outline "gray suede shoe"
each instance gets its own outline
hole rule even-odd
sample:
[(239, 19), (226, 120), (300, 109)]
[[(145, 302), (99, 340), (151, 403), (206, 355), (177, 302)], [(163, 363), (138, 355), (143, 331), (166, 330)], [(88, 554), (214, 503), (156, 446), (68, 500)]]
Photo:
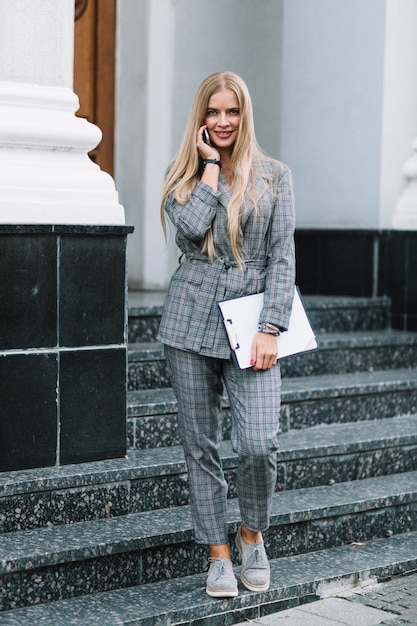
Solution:
[(243, 541), (241, 534), (241, 528), (239, 528), (235, 539), (237, 548), (241, 559), (242, 564), (240, 574), (240, 578), (247, 589), (251, 591), (265, 591), (269, 588), (270, 582), (270, 567), (263, 543), (247, 544)]
[(236, 597), (238, 593), (237, 581), (233, 571), (232, 563), (229, 559), (223, 558), (219, 558), (215, 559), (210, 559), (210, 566), (206, 583), (206, 591), (209, 596), (214, 597)]

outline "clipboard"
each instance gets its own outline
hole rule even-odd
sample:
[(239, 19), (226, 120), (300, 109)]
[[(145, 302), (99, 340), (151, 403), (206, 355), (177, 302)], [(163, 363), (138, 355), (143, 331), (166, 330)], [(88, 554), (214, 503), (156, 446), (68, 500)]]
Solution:
[[(240, 369), (250, 368), (251, 351), (253, 339), (258, 329), (259, 317), (263, 306), (264, 294), (260, 293), (219, 302), (218, 304), (235, 360)], [(278, 360), (292, 355), (317, 349), (317, 342), (302, 302), (298, 288), (295, 285), (294, 296), (288, 330), (284, 332), (277, 338), (278, 344)]]

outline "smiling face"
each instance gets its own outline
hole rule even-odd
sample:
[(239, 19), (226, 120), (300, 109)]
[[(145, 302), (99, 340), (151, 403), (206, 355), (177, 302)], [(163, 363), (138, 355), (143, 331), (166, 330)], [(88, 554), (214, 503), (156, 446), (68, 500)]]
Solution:
[(241, 119), (241, 114), (237, 97), (234, 91), (228, 88), (224, 88), (210, 96), (204, 122), (207, 126), (211, 143), (217, 147), (220, 152), (225, 151), (231, 152), (236, 141)]

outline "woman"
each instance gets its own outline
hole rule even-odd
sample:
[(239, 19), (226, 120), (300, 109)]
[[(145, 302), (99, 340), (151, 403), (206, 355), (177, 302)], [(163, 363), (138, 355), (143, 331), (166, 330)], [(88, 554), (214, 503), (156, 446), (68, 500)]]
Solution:
[[(233, 572), (226, 516), (227, 488), (219, 455), (221, 439), (221, 398), (224, 384), (231, 404), (233, 448), (238, 456), (237, 486), (242, 523), (236, 535), (236, 543), (242, 563), (239, 577), (248, 590), (263, 591), (269, 587), (270, 571), (262, 536), (269, 526), (270, 508), (276, 480), (277, 435), (279, 423), (281, 381), (277, 355), (277, 336), (288, 327), (294, 289), (295, 272), (293, 196), (291, 174), (286, 165), (264, 156), (255, 138), (251, 99), (245, 82), (233, 72), (220, 72), (208, 76), (197, 90), (180, 150), (170, 165), (162, 195), (161, 214), (164, 227), (166, 213), (176, 229), (176, 241), (182, 253), (179, 266), (172, 277), (165, 302), (158, 338), (165, 346), (165, 354), (178, 404), (179, 427), (188, 468), (191, 507), (196, 541), (210, 546), (210, 564), (206, 586), (207, 593), (214, 597), (235, 597), (238, 593), (237, 582)], [(253, 339), (251, 368), (242, 370), (235, 366), (217, 302), (264, 291), (264, 304), (260, 317), (259, 331)]]

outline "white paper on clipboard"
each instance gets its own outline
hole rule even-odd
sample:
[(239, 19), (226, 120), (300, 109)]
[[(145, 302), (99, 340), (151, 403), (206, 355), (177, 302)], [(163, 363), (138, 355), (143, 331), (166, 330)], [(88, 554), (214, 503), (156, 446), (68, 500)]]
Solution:
[[(253, 338), (258, 330), (259, 316), (263, 305), (264, 293), (250, 295), (223, 301), (218, 303), (230, 344), (240, 369), (250, 368), (251, 352)], [(307, 316), (297, 287), (295, 287), (292, 309), (288, 330), (278, 337), (278, 359), (316, 349), (317, 345), (315, 335)]]

